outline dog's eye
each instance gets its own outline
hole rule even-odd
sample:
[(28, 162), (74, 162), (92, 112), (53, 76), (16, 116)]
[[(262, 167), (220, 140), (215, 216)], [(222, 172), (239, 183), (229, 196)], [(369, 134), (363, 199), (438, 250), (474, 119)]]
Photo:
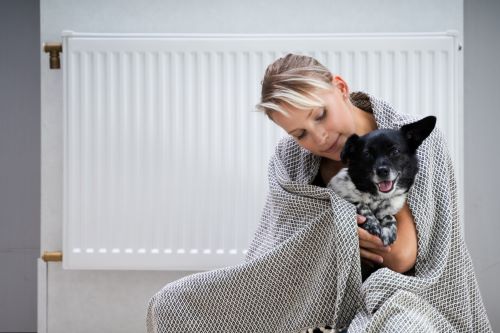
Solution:
[(400, 152), (398, 148), (393, 148), (391, 152), (391, 155), (394, 156), (398, 155)]
[(363, 154), (366, 159), (371, 159), (372, 157), (372, 153), (371, 155), (370, 151), (366, 150), (363, 152)]

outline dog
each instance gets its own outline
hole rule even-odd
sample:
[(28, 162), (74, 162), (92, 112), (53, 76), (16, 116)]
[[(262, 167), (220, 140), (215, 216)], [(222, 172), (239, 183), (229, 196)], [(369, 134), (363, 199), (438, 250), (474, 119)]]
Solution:
[(378, 129), (360, 137), (355, 134), (351, 135), (346, 142), (341, 153), (341, 161), (348, 166), (340, 170), (328, 183), (327, 187), (333, 189), (339, 196), (356, 205), (357, 213), (366, 217), (366, 221), (360, 226), (370, 233), (381, 238), (384, 246), (390, 245), (396, 240), (397, 234), (396, 220), (394, 216), (402, 207), (406, 200), (407, 193), (414, 182), (418, 170), (417, 149), (433, 130), (436, 123), (436, 117), (428, 116), (418, 121), (402, 126), (399, 130), (385, 129)]

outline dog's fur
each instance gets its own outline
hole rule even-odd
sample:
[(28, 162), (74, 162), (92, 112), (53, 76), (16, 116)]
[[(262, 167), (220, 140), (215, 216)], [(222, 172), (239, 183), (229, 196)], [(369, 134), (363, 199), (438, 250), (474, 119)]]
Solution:
[(436, 125), (436, 117), (430, 116), (419, 121), (402, 126), (400, 130), (381, 129), (373, 131), (361, 137), (355, 134), (349, 137), (344, 146), (341, 156), (342, 163), (347, 164), (347, 168), (342, 169), (330, 181), (327, 186), (348, 201), (356, 205), (358, 214), (365, 216), (367, 220), (360, 226), (372, 234), (380, 237), (384, 245), (391, 245), (396, 239), (397, 234), (396, 221), (394, 216), (402, 207), (406, 199), (407, 193), (413, 183), (418, 170), (418, 162), (415, 151), (430, 134)]

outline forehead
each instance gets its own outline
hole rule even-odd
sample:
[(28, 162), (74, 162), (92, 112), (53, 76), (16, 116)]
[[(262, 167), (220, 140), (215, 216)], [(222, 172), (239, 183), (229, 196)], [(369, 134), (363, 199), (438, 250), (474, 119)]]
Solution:
[(270, 115), (271, 120), (281, 127), (286, 131), (291, 131), (296, 127), (300, 127), (307, 119), (314, 109), (304, 109), (292, 108), (290, 109), (286, 109), (284, 113), (277, 111), (272, 111)]
[(285, 101), (277, 102), (276, 105), (284, 111), (281, 112), (274, 110), (269, 113), (269, 117), (277, 124), (286, 129), (290, 126), (294, 127), (302, 125), (300, 124), (307, 119), (311, 113), (324, 107), (328, 104), (333, 97), (332, 90), (310, 90), (318, 97), (319, 101), (314, 99), (312, 96), (307, 96), (304, 94), (297, 96), (294, 100), (295, 106)]
[(398, 146), (403, 142), (402, 137), (399, 131), (382, 129), (382, 130), (373, 131), (367, 134), (363, 138), (363, 142), (365, 147), (372, 148), (379, 148), (381, 149), (387, 147)]

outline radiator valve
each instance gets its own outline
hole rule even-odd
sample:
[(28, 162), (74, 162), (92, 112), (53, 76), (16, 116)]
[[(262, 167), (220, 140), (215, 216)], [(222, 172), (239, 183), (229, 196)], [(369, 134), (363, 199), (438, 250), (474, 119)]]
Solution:
[(62, 44), (58, 43), (45, 43), (44, 46), (44, 52), (49, 53), (50, 57), (50, 69), (60, 69), (60, 54), (62, 51)]

